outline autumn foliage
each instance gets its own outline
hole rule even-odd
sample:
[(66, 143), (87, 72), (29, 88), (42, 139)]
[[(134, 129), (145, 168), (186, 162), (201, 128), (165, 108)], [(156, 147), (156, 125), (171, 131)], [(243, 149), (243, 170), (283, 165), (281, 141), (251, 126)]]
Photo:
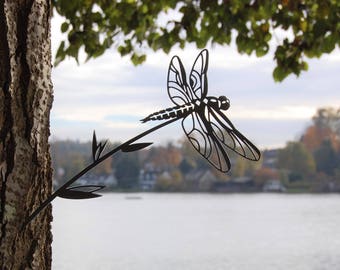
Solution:
[(284, 148), (279, 151), (278, 160), (278, 168), (288, 173), (288, 179), (293, 182), (299, 180), (310, 181), (314, 179), (318, 182), (325, 182), (324, 179), (331, 181), (338, 179), (340, 168), (340, 109), (330, 108), (319, 108), (313, 118), (312, 117), (313, 123), (304, 132), (299, 141), (288, 142)]
[(254, 180), (256, 185), (261, 186), (267, 181), (270, 180), (275, 179), (279, 179), (279, 175), (278, 171), (271, 168), (268, 168), (264, 167), (259, 169), (254, 172)]
[(340, 145), (339, 142), (339, 136), (328, 127), (321, 127), (314, 125), (312, 125), (307, 128), (304, 134), (301, 139), (301, 141), (310, 152), (313, 152), (319, 148), (324, 140), (329, 140), (331, 143), (333, 148), (338, 150)]

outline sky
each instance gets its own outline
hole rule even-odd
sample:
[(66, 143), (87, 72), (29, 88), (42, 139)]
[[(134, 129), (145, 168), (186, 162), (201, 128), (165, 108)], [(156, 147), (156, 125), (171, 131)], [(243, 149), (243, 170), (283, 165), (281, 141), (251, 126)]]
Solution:
[[(154, 121), (142, 124), (139, 120), (154, 112), (174, 105), (168, 97), (166, 83), (168, 68), (172, 56), (179, 55), (188, 73), (200, 50), (189, 44), (184, 50), (174, 49), (168, 54), (149, 51), (146, 62), (136, 68), (127, 57), (122, 58), (114, 49), (108, 50), (103, 56), (85, 63), (81, 60), (79, 66), (74, 59), (67, 59), (52, 70), (52, 79), (54, 87), (54, 100), (51, 116), (51, 140), (70, 139), (84, 141), (91, 141), (93, 130), (96, 130), (97, 138), (123, 142), (158, 124)], [(229, 98), (232, 107), (225, 113), (238, 130), (261, 149), (285, 146), (286, 142), (298, 139), (311, 122), (311, 118), (319, 107), (340, 107), (340, 50), (336, 49), (332, 54), (322, 56), (320, 59), (307, 59), (309, 70), (298, 77), (291, 75), (281, 83), (275, 83), (272, 76), (272, 71), (275, 66), (272, 52), (261, 58), (239, 54), (234, 44), (228, 47), (214, 46), (209, 48), (208, 95), (217, 96), (224, 95)], [(145, 141), (163, 144), (180, 140), (185, 136), (179, 121), (177, 121), (149, 135)], [(52, 51), (54, 55), (63, 36), (59, 31), (62, 18), (55, 16), (52, 20)], [(80, 59), (85, 58), (82, 52)]]

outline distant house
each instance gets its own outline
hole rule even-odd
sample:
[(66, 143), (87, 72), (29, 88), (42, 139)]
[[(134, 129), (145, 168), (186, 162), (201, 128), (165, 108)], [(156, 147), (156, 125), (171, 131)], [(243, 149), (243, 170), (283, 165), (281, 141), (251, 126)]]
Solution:
[(112, 173), (108, 175), (90, 175), (81, 177), (76, 183), (80, 185), (103, 185), (108, 188), (112, 188), (117, 186), (117, 180)]
[(188, 173), (185, 177), (185, 179), (186, 185), (189, 190), (198, 191), (210, 191), (213, 184), (216, 180), (216, 178), (214, 174), (209, 170), (203, 170), (197, 169)]
[(278, 168), (277, 167), (278, 155), (279, 149), (273, 149), (269, 150), (266, 150), (262, 152), (262, 160), (263, 158), (262, 167), (264, 167), (274, 169)]
[(248, 192), (257, 191), (254, 181), (251, 177), (245, 176), (241, 177), (237, 177), (232, 179), (228, 181), (223, 181), (215, 182), (213, 186), (213, 191), (220, 192)]
[(263, 186), (263, 191), (266, 192), (285, 192), (286, 190), (286, 189), (283, 185), (280, 180), (276, 179), (273, 179), (266, 181), (264, 185)]
[(118, 183), (118, 182), (114, 175), (112, 174), (104, 176), (101, 179), (102, 183), (107, 187), (116, 187)]
[(144, 169), (140, 170), (139, 177), (139, 185), (140, 189), (145, 191), (152, 190), (154, 189), (157, 179), (160, 174), (160, 171), (156, 169), (150, 168), (146, 168), (148, 169)]

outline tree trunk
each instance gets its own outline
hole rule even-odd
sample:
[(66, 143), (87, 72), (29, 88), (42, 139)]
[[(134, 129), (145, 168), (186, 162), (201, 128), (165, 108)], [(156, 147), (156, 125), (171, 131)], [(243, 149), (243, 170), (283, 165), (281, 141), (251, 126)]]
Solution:
[(50, 224), (52, 219), (51, 207), (47, 207), (29, 224), (23, 228), (23, 224), (33, 209), (37, 208), (51, 193), (52, 185), (52, 173), (48, 142), (49, 132), (49, 116), (53, 98), (51, 76), (50, 18), (51, 14), (50, 0), (0, 0), (0, 180), (0, 266), (2, 270), (9, 269), (51, 269), (51, 247), (52, 237)]

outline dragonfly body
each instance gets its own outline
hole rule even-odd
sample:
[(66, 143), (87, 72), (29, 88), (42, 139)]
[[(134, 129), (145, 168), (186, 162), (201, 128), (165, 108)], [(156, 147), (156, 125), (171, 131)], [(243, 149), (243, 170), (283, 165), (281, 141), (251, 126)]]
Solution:
[(223, 172), (229, 171), (231, 165), (227, 151), (231, 150), (247, 159), (257, 161), (260, 157), (260, 152), (243, 134), (238, 131), (223, 112), (229, 109), (230, 105), (229, 99), (222, 95), (218, 98), (211, 96), (207, 96), (208, 88), (207, 80), (208, 60), (208, 51), (203, 49), (197, 57), (194, 63), (189, 76), (189, 80), (187, 80), (185, 70), (181, 61), (178, 56), (173, 57), (170, 63), (168, 72), (167, 85), (168, 94), (171, 100), (176, 106), (153, 113), (141, 120), (143, 123), (149, 121), (171, 119), (182, 119), (182, 127), (187, 137), (193, 146), (199, 153), (203, 157), (217, 169)]
[(202, 100), (196, 99), (191, 102), (169, 108), (162, 110), (153, 113), (141, 120), (144, 123), (149, 121), (162, 120), (176, 118), (184, 118), (195, 111), (198, 112), (204, 112), (204, 108), (207, 106), (214, 108), (217, 110), (227, 110), (230, 106), (230, 102), (225, 96), (221, 96), (217, 98), (213, 96), (209, 96)]

